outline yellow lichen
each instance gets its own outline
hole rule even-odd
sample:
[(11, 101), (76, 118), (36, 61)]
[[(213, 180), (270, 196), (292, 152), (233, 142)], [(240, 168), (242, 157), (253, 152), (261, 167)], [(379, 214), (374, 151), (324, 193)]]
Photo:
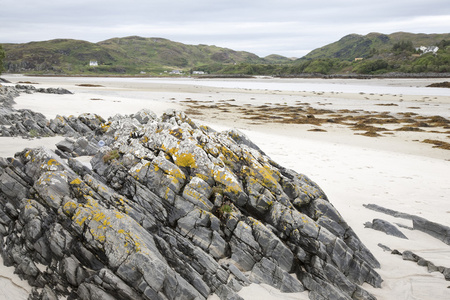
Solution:
[(125, 216), (121, 213), (117, 211), (115, 214), (116, 218), (121, 219)]
[(196, 176), (205, 181), (207, 181), (209, 179), (208, 176), (207, 176), (203, 174), (199, 173), (197, 174), (196, 175)]
[(47, 161), (47, 164), (48, 166), (59, 165), (59, 164), (55, 159), (51, 159)]
[(76, 209), (77, 208), (77, 204), (76, 203), (72, 201), (69, 201), (64, 204), (63, 209), (67, 214), (70, 214), (71, 211)]
[(169, 133), (170, 134), (175, 137), (179, 139), (182, 139), (183, 135), (183, 130), (180, 128), (175, 128), (177, 129), (170, 130)]
[(196, 168), (197, 166), (194, 156), (190, 153), (183, 153), (179, 155), (174, 156), (176, 157), (176, 161), (175, 162), (178, 166), (183, 167), (185, 167)]
[(81, 179), (79, 178), (77, 178), (70, 182), (71, 185), (78, 185), (82, 183)]
[(101, 130), (104, 132), (105, 132), (110, 128), (111, 122), (105, 122), (107, 123), (102, 123), (100, 126)]

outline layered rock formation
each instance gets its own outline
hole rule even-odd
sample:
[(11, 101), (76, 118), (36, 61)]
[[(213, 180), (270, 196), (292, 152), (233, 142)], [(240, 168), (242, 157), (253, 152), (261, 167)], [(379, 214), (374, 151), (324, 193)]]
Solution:
[[(182, 112), (170, 111), (159, 118), (150, 111), (144, 110), (130, 116), (116, 116), (106, 121), (94, 115), (73, 117), (73, 122), (66, 122), (67, 118), (60, 119), (60, 132), (73, 136), (58, 145), (57, 154), (45, 148), (28, 149), (16, 154), (15, 158), (0, 159), (0, 228), (2, 252), (5, 264), (16, 268), (17, 272), (33, 286), (38, 287), (30, 297), (34, 299), (55, 299), (63, 295), (71, 299), (205, 299), (214, 293), (222, 299), (241, 299), (236, 292), (251, 283), (266, 283), (286, 293), (308, 291), (310, 299), (375, 299), (360, 286), (365, 282), (379, 288), (382, 280), (375, 270), (380, 265), (328, 200), (323, 191), (306, 176), (284, 168), (273, 161), (241, 133), (233, 130), (219, 133), (208, 127), (197, 125)], [(90, 168), (76, 159), (79, 155), (93, 155)]]
[(59, 116), (51, 122), (46, 119), (44, 115), (32, 111), (28, 109), (23, 109), (17, 110), (13, 108), (15, 98), (21, 93), (33, 93), (37, 92), (41, 93), (60, 94), (71, 94), (70, 91), (60, 88), (36, 88), (30, 85), (18, 85), (14, 86), (0, 86), (0, 136), (4, 136), (8, 137), (13, 136), (34, 137), (47, 136), (52, 136), (56, 134), (70, 134), (66, 131), (75, 127), (72, 134), (79, 135), (87, 131), (82, 128), (78, 128), (75, 123), (64, 130), (60, 127), (65, 127), (63, 123), (79, 122), (79, 118), (72, 117), (66, 118)]

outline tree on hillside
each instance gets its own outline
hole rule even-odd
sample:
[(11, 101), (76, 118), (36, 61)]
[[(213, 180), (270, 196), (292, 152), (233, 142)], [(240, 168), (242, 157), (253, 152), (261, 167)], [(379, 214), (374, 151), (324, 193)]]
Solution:
[(387, 70), (389, 66), (388, 62), (384, 60), (379, 59), (377, 60), (367, 60), (360, 63), (356, 65), (353, 69), (354, 72), (361, 74), (370, 74), (385, 73)]
[(410, 41), (402, 41), (395, 43), (392, 48), (393, 53), (410, 52), (414, 52), (415, 48), (414, 50), (413, 43)]
[(2, 45), (0, 45), (0, 74), (2, 73), (4, 69), (3, 62), (5, 57), (5, 53), (3, 49)]
[(447, 40), (443, 39), (442, 41), (437, 44), (437, 45), (439, 48), (440, 49), (444, 49), (448, 46), (450, 46), (450, 40)]

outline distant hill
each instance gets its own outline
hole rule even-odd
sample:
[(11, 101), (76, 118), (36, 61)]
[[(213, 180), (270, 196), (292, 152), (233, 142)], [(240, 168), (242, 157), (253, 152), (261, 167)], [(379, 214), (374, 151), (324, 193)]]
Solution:
[(322, 58), (339, 58), (337, 59), (352, 61), (356, 58), (366, 58), (375, 54), (385, 53), (390, 51), (396, 43), (404, 41), (410, 41), (414, 47), (425, 46), (431, 46), (436, 45), (443, 40), (450, 40), (450, 33), (444, 34), (417, 34), (402, 32), (398, 32), (387, 35), (380, 33), (370, 33), (366, 35), (351, 34), (346, 36), (335, 42), (314, 50), (309, 53), (300, 59), (303, 60), (312, 60)]
[[(258, 63), (282, 63), (290, 60), (282, 56), (276, 55), (270, 56), (266, 59), (246, 51), (235, 51), (230, 49), (205, 45), (189, 45), (160, 38), (146, 38), (135, 36), (121, 38), (115, 38), (96, 43), (91, 43), (86, 41), (67, 39), (59, 39), (21, 44), (2, 44), (6, 54), (5, 63), (6, 72), (19, 73), (27, 72), (38, 73), (45, 73), (68, 74), (111, 73), (135, 74), (143, 72), (148, 73), (159, 73), (177, 69), (187, 69), (205, 65), (221, 64)], [(90, 61), (97, 61), (98, 66), (90, 66)]]
[[(68, 39), (59, 39), (21, 44), (2, 44), (6, 54), (4, 62), (6, 72), (15, 73), (85, 75), (133, 75), (142, 74), (155, 75), (175, 73), (179, 70), (184, 72), (199, 71), (216, 76), (266, 75), (283, 76), (314, 76), (337, 74), (346, 76), (350, 74), (365, 74), (376, 75), (390, 73), (450, 73), (450, 34), (418, 34), (399, 32), (393, 34), (371, 33), (366, 35), (350, 34), (333, 43), (314, 50), (298, 60), (274, 54), (262, 58), (253, 53), (206, 45), (189, 45), (160, 38), (146, 38), (135, 36), (109, 39), (98, 43)], [(431, 47), (423, 51), (415, 51), (419, 46)], [(90, 61), (95, 62), (95, 66), (90, 65)], [(438, 50), (430, 53), (428, 49)]]

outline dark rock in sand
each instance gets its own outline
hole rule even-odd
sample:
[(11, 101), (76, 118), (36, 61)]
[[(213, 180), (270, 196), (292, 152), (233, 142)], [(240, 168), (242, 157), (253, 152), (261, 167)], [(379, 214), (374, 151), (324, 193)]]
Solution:
[(378, 219), (373, 219), (372, 223), (368, 222), (364, 224), (366, 228), (370, 228), (376, 230), (386, 233), (388, 235), (390, 235), (405, 239), (408, 239), (399, 229), (390, 223), (384, 220)]
[(37, 88), (32, 85), (28, 85), (18, 84), (14, 87), (20, 92), (27, 93), (29, 94), (37, 92), (39, 93), (56, 94), (62, 95), (63, 94), (73, 94), (73, 93), (66, 89), (60, 88)]
[(397, 250), (393, 250), (392, 253), (393, 254), (397, 255), (401, 255), (403, 259), (404, 260), (416, 262), (419, 266), (427, 267), (427, 271), (431, 273), (432, 272), (439, 272), (443, 275), (445, 280), (450, 281), (450, 268), (445, 267), (441, 266), (437, 266), (433, 263), (408, 250), (401, 253), (401, 252)]
[(379, 243), (378, 242), (378, 246), (384, 250), (385, 251), (392, 252), (392, 249), (391, 249), (387, 246), (383, 244)]
[(423, 218), (418, 217), (413, 219), (413, 228), (427, 233), (436, 238), (439, 239), (448, 245), (450, 245), (450, 227), (443, 225), (430, 221), (427, 220)]
[(440, 240), (449, 245), (450, 245), (450, 227), (434, 222), (428, 220), (424, 218), (417, 216), (400, 212), (382, 207), (375, 204), (368, 204), (363, 206), (369, 209), (384, 213), (396, 217), (401, 218), (408, 219), (413, 221), (413, 229), (422, 231)]

